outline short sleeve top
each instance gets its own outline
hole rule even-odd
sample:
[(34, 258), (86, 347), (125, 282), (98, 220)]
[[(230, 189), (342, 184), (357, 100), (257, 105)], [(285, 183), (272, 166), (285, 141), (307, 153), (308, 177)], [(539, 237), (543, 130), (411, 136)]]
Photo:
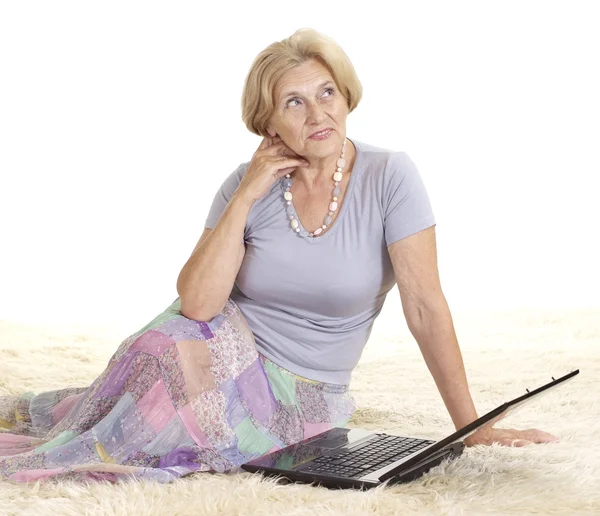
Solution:
[[(253, 333), (258, 352), (292, 372), (306, 378), (333, 384), (348, 384), (388, 292), (396, 282), (387, 247), (397, 241), (435, 225), (435, 219), (424, 183), (414, 163), (405, 152), (395, 152), (349, 138), (356, 147), (356, 157), (340, 212), (328, 230), (321, 236), (315, 238), (294, 232), (286, 211), (283, 180), (277, 181), (267, 193), (251, 207), (244, 233), (246, 252), (230, 297), (239, 307)], [(204, 227), (213, 229), (240, 182), (250, 162), (245, 162), (227, 177), (214, 198)]]

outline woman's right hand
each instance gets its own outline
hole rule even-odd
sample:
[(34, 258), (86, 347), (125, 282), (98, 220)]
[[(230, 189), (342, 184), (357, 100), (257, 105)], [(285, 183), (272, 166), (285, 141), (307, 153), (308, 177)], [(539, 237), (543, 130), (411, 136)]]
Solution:
[(236, 193), (245, 197), (254, 202), (263, 197), (275, 182), (288, 173), (302, 166), (308, 166), (309, 162), (300, 157), (295, 153), (282, 141), (280, 137), (276, 136), (274, 137), (265, 137), (257, 150), (254, 154), (250, 163), (238, 187)]

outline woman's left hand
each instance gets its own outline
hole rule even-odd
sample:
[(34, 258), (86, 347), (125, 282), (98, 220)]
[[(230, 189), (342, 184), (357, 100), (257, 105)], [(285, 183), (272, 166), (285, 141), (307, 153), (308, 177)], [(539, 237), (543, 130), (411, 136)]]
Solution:
[(475, 432), (464, 441), (468, 447), (480, 444), (489, 446), (495, 443), (505, 446), (513, 446), (520, 447), (538, 443), (544, 443), (558, 441), (559, 439), (551, 434), (537, 429), (518, 430), (514, 429), (507, 429), (487, 428), (483, 428)]

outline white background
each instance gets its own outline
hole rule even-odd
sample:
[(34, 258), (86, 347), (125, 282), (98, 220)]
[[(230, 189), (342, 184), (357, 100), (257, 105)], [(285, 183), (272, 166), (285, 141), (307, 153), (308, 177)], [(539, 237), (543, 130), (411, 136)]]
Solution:
[[(212, 197), (224, 178), (255, 151), (261, 139), (247, 131), (241, 120), (240, 100), (244, 79), (254, 57), (267, 45), (290, 36), (297, 28), (312, 27), (334, 38), (351, 58), (364, 88), (364, 99), (348, 119), (348, 136), (375, 145), (407, 152), (418, 166), (428, 189), (437, 220), (438, 248), (442, 285), (452, 310), (534, 307), (600, 307), (598, 174), (600, 170), (600, 20), (593, 2), (574, 1), (552, 2), (369, 2), (229, 2), (2, 2), (0, 9), (0, 319), (38, 322), (124, 324), (135, 331), (176, 299), (176, 279), (201, 233)], [(382, 319), (394, 325), (400, 308), (396, 289), (390, 293)]]

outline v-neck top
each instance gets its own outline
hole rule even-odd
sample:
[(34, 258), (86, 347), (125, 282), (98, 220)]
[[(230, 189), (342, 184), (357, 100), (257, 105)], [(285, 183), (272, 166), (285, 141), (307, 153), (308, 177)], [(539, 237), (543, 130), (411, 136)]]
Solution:
[[(337, 217), (326, 232), (316, 237), (303, 236), (292, 229), (286, 210), (283, 181), (276, 181), (267, 193), (253, 205), (248, 216), (244, 234), (246, 252), (232, 290), (230, 297), (239, 307), (254, 334), (257, 350), (278, 365), (305, 378), (333, 384), (348, 384), (387, 295), (396, 282), (387, 247), (397, 241), (435, 225), (435, 219), (424, 183), (415, 165), (406, 153), (389, 150), (349, 138), (356, 147), (356, 157), (345, 195)], [(245, 162), (229, 175), (215, 195), (205, 225), (213, 230), (251, 162)]]

